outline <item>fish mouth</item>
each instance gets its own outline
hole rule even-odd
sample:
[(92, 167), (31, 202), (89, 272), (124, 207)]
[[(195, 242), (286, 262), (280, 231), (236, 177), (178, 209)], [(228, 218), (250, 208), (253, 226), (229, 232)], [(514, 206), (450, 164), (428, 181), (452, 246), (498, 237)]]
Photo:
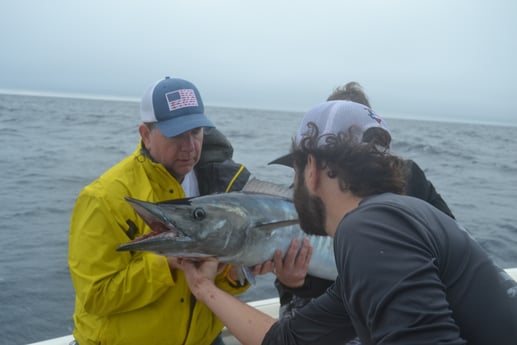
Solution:
[(136, 238), (126, 243), (119, 245), (116, 250), (119, 251), (124, 251), (143, 250), (140, 248), (150, 245), (164, 241), (171, 240), (178, 242), (188, 242), (192, 241), (192, 238), (183, 234), (183, 233), (170, 225), (168, 226), (158, 221), (147, 224), (151, 227), (152, 231)]
[(165, 236), (173, 239), (182, 237), (184, 238), (189, 236), (185, 236), (181, 230), (177, 229), (175, 225), (171, 224), (168, 226), (163, 223), (159, 221), (155, 221), (148, 224), (152, 231), (132, 240), (131, 243), (139, 242), (153, 237), (160, 236)]
[[(154, 236), (169, 231), (176, 237), (188, 237), (188, 234), (180, 228), (174, 220), (167, 216), (160, 205), (167, 203), (155, 204), (127, 197), (125, 199), (152, 230), (152, 232), (148, 234), (148, 237)], [(190, 204), (189, 199), (179, 199), (168, 203), (181, 205)]]
[[(164, 216), (164, 215), (160, 208), (151, 203), (126, 197), (126, 200), (143, 219), (147, 225), (151, 228), (151, 232), (142, 235), (120, 246), (117, 250), (131, 250), (132, 246), (143, 242), (147, 242), (155, 238), (168, 239), (172, 239), (176, 241), (190, 241), (193, 239), (184, 232), (181, 228), (179, 228), (174, 220)], [(188, 201), (184, 200), (178, 203), (185, 203)]]

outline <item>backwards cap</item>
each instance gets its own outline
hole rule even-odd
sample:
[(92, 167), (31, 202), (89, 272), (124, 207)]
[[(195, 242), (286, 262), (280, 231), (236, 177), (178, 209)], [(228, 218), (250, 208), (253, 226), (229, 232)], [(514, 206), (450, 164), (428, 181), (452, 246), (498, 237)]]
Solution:
[[(364, 105), (350, 101), (340, 100), (335, 101), (330, 101), (322, 103), (314, 107), (305, 114), (299, 127), (295, 140), (295, 144), (300, 144), (303, 138), (310, 134), (308, 124), (313, 123), (317, 126), (319, 133), (319, 137), (322, 138), (330, 134), (336, 135), (341, 132), (348, 132), (350, 128), (354, 127), (359, 132), (353, 132), (360, 135), (359, 141), (362, 141), (362, 136), (366, 130), (372, 127), (380, 127), (389, 132), (386, 122), (377, 115), (368, 107)], [(293, 158), (291, 152), (278, 158), (268, 164), (281, 164), (289, 167), (293, 167)]]
[(191, 82), (182, 79), (176, 78), (165, 77), (149, 87), (143, 96), (140, 107), (142, 121), (148, 123), (155, 123), (160, 132), (167, 137), (173, 137), (198, 127), (216, 127), (204, 114), (204, 106), (198, 90)]

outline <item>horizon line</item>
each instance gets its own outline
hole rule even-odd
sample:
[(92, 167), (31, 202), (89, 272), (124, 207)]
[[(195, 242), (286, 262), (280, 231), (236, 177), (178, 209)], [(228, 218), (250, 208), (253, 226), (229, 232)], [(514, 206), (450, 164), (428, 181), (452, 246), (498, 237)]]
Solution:
[[(141, 99), (138, 97), (134, 97), (107, 95), (90, 94), (80, 93), (66, 93), (42, 91), (20, 90), (0, 89), (0, 94), (19, 96), (50, 97), (75, 99), (92, 100), (119, 101), (135, 102), (139, 103)], [(409, 115), (386, 115), (393, 112), (388, 112), (381, 116), (384, 118), (396, 120), (407, 120), (433, 122), (455, 123), (484, 125), (517, 127), (517, 123), (513, 124), (503, 120), (496, 121), (476, 120), (471, 118), (468, 120), (457, 118), (432, 118), (431, 115), (426, 115), (421, 117), (417, 117)], [(302, 114), (306, 112), (306, 110), (281, 109), (262, 108), (254, 106), (236, 106), (216, 104), (206, 105), (209, 107), (256, 110), (302, 113)]]

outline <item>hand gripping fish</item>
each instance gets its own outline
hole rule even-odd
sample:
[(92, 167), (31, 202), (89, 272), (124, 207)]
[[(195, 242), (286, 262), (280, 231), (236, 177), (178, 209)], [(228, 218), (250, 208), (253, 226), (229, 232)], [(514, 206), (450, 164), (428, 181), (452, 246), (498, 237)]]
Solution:
[(274, 252), (278, 249), (285, 253), (294, 238), (302, 239), (307, 236), (313, 248), (313, 252), (308, 271), (310, 275), (330, 280), (336, 280), (337, 272), (333, 250), (332, 237), (308, 235), (303, 232), (298, 224), (297, 214), (292, 199), (292, 189), (279, 185), (252, 178), (241, 191), (208, 195), (192, 198), (175, 200), (157, 203), (151, 203), (129, 198), (125, 198), (154, 231), (117, 247), (117, 251), (147, 251), (162, 255), (189, 258), (216, 257), (220, 262), (233, 264), (239, 268), (239, 279), (243, 282), (245, 278), (254, 283), (249, 268), (273, 258)]

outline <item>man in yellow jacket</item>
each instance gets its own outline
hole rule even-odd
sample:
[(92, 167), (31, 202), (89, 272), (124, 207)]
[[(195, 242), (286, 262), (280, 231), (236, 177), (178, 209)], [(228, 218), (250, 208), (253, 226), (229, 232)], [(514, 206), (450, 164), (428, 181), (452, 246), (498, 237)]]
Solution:
[[(153, 84), (145, 93), (141, 103), (142, 124), (138, 127), (142, 139), (135, 152), (114, 166), (80, 192), (71, 217), (69, 241), (69, 267), (76, 294), (73, 335), (79, 345), (108, 344), (140, 345), (145, 344), (222, 344), (219, 334), (224, 325), (208, 308), (193, 297), (182, 272), (176, 268), (176, 259), (145, 252), (117, 252), (116, 247), (151, 230), (124, 199), (128, 197), (154, 202), (195, 196), (216, 192), (225, 192), (241, 189), (251, 174), (244, 166), (233, 162), (231, 145), (204, 114), (204, 106), (198, 90), (192, 83), (182, 79), (167, 77)], [(233, 294), (243, 293), (249, 286), (235, 283), (237, 276), (234, 267), (228, 266), (216, 279), (220, 288)]]

